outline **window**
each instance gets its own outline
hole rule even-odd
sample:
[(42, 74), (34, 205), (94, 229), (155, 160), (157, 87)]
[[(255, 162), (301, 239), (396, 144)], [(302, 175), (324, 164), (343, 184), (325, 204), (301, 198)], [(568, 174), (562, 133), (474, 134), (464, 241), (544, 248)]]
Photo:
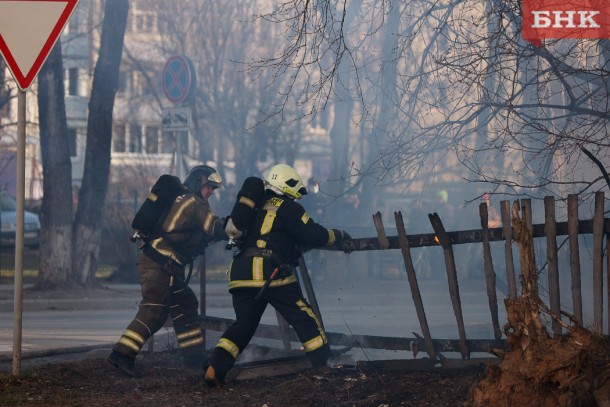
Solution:
[(129, 139), (128, 152), (133, 153), (142, 153), (142, 132), (141, 127), (137, 124), (131, 124), (129, 130)]
[(123, 93), (121, 94), (129, 93), (131, 89), (131, 72), (126, 71), (122, 70), (119, 74), (118, 93)]
[(161, 144), (161, 153), (167, 154), (175, 152), (174, 151), (174, 140), (172, 136), (172, 133), (168, 132), (164, 132), (162, 133)]
[(112, 152), (122, 153), (126, 151), (126, 138), (125, 125), (116, 125), (113, 127), (112, 146)]
[(146, 76), (144, 72), (137, 70), (133, 72), (133, 96), (141, 96), (148, 95), (152, 93)]
[(155, 126), (146, 126), (145, 130), (145, 134), (146, 152), (150, 154), (158, 154), (159, 150), (159, 127)]
[(78, 95), (78, 88), (79, 80), (78, 75), (79, 73), (78, 68), (70, 68), (68, 71), (68, 94), (71, 95)]
[(154, 33), (157, 27), (156, 16), (154, 12), (146, 9), (140, 4), (136, 3), (132, 10), (132, 27), (134, 32), (145, 33)]
[(67, 32), (70, 33), (77, 33), (81, 32), (81, 26), (80, 22), (81, 20), (79, 8), (77, 7), (74, 11), (70, 18), (68, 25), (68, 29)]
[(78, 153), (77, 148), (77, 130), (74, 128), (68, 128), (67, 134), (68, 138), (70, 157), (77, 157)]

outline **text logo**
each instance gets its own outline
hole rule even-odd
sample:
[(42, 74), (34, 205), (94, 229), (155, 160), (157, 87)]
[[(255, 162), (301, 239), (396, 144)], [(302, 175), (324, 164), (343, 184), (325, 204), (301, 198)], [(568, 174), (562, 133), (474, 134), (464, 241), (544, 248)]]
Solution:
[(610, 3), (606, 0), (522, 0), (522, 35), (524, 39), (536, 45), (541, 46), (544, 39), (561, 39), (565, 38), (590, 39), (610, 38)]

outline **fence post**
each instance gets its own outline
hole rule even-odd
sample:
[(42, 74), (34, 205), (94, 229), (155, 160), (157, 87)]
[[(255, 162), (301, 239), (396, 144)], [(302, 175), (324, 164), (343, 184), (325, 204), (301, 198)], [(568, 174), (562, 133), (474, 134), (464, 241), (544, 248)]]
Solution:
[[(200, 317), (203, 317), (207, 315), (207, 298), (206, 293), (207, 281), (206, 258), (205, 253), (200, 255), (198, 259), (199, 267), (199, 298), (200, 300), (199, 305)], [(206, 339), (206, 330), (202, 328), (202, 335), (204, 347), (205, 349)]]
[(570, 252), (571, 286), (573, 313), (578, 325), (582, 327), (583, 319), (582, 303), (581, 280), (580, 260), (579, 249), (579, 227), (578, 204), (578, 195), (571, 193), (568, 197), (568, 231)]
[[(134, 261), (132, 267), (132, 271), (133, 275), (137, 275), (137, 261), (139, 253), (139, 245), (136, 241), (136, 244), (134, 244)], [(134, 218), (139, 208), (138, 203), (138, 191), (134, 189), (133, 194), (134, 214)]]
[(488, 217), (488, 213), (487, 204), (484, 202), (479, 204), (479, 211), (482, 230), (484, 270), (486, 279), (486, 287), (494, 334), (494, 338), (497, 340), (501, 338), (502, 334), (499, 324), (499, 320), (496, 289), (496, 275), (494, 271), (490, 247), (489, 240)]
[[(308, 270), (303, 256), (301, 255), (298, 259), (298, 266), (306, 293), (307, 294), (307, 298), (315, 314), (319, 321), (322, 328), (324, 329), (324, 325), (319, 307)], [(313, 250), (319, 250), (318, 248)]]
[[(521, 249), (520, 261), (521, 267), (521, 274), (523, 275), (535, 273), (536, 281), (535, 293), (538, 295), (538, 286), (536, 265), (533, 235), (533, 227), (531, 205), (531, 199), (521, 199), (519, 203), (521, 214), (521, 220), (523, 227), (527, 228), (529, 234), (532, 238), (528, 245), (523, 246)], [(524, 287), (522, 287), (522, 292), (523, 294)], [(523, 251), (527, 249), (527, 253)]]
[(561, 320), (560, 297), (558, 264), (557, 259), (557, 245), (556, 236), (557, 234), (555, 208), (555, 202), (553, 196), (548, 196), (544, 198), (545, 214), (545, 231), (547, 243), (547, 257), (548, 277), (550, 310), (557, 319), (553, 319), (552, 326), (554, 337), (560, 336), (562, 332), (562, 327), (558, 320)]
[(428, 214), (429, 219), (443, 249), (449, 287), (450, 295), (458, 327), (459, 337), (460, 335), (459, 348), (463, 358), (468, 360), (469, 356), (469, 351), (466, 342), (466, 338), (459, 289), (451, 239), (447, 234), (438, 213)]
[(595, 197), (595, 209), (593, 228), (593, 243), (594, 247), (593, 254), (593, 291), (594, 313), (594, 329), (599, 333), (603, 332), (603, 249), (604, 213), (604, 192), (596, 192)]
[(510, 298), (516, 299), (517, 295), (515, 271), (514, 264), (512, 246), (512, 230), (510, 212), (510, 201), (501, 201), (501, 214), (503, 226), (503, 235), (505, 239), (505, 262), (506, 272)]
[(395, 212), (395, 221), (397, 229), (399, 245), (402, 253), (413, 300), (415, 305), (417, 315), (424, 338), (425, 347), (430, 359), (435, 362), (436, 358), (436, 353), (427, 321), (419, 287), (410, 252), (409, 244), (401, 212)]
[[(609, 305), (610, 303), (610, 278), (607, 277), (610, 276), (610, 229), (609, 227), (610, 219), (604, 219), (604, 228), (606, 240), (606, 260), (607, 268), (606, 266), (607, 288), (607, 299)], [(608, 312), (608, 331), (610, 331), (610, 306), (608, 306), (609, 311)]]

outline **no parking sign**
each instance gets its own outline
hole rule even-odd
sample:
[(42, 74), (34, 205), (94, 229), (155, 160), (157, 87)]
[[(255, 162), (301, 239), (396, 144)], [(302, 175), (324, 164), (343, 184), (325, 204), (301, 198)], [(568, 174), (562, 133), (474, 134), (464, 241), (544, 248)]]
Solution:
[(181, 104), (191, 98), (196, 88), (196, 79), (194, 67), (191, 61), (187, 57), (175, 55), (168, 59), (163, 70), (163, 89), (168, 100), (175, 104)]

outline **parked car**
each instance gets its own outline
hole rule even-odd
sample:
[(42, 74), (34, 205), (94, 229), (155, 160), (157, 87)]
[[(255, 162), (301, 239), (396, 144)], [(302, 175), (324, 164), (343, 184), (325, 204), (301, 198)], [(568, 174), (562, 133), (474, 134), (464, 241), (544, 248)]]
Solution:
[[(16, 201), (14, 197), (5, 193), (0, 193), (0, 208), (1, 212), (0, 221), (1, 230), (0, 235), (0, 246), (5, 247), (15, 246), (16, 220)], [(39, 216), (35, 213), (24, 210), (24, 246), (26, 246), (34, 248), (38, 246), (40, 237), (40, 225)]]

